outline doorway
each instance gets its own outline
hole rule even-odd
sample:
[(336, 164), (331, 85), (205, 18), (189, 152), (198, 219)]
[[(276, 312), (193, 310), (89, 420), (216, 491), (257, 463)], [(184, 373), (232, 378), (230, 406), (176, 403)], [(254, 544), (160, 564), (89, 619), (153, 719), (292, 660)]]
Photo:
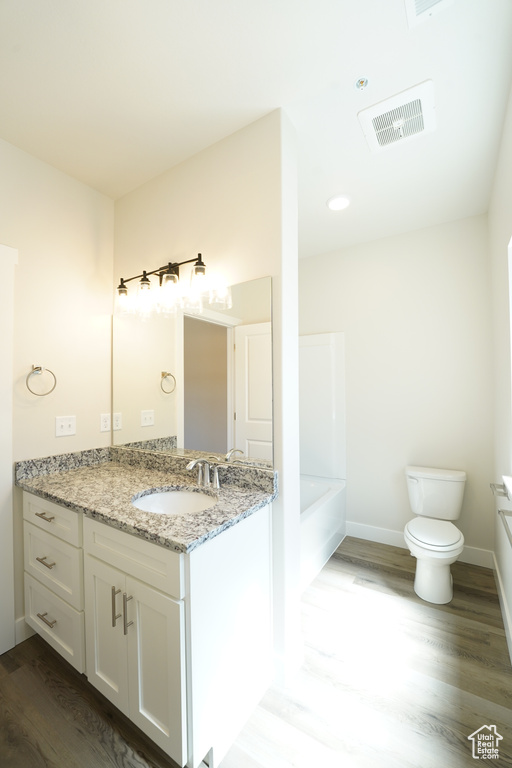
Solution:
[(228, 451), (228, 348), (227, 327), (185, 315), (184, 320), (184, 448), (224, 454)]

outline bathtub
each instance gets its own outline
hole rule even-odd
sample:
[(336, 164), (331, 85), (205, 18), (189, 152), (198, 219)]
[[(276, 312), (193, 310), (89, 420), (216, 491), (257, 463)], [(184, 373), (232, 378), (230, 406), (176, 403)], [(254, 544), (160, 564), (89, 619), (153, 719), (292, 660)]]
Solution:
[(301, 549), (300, 554), (300, 579), (301, 591), (305, 590), (320, 571), (344, 538), (346, 527), (346, 484), (344, 480), (337, 480), (306, 475), (301, 475), (300, 486), (301, 511), (300, 522)]

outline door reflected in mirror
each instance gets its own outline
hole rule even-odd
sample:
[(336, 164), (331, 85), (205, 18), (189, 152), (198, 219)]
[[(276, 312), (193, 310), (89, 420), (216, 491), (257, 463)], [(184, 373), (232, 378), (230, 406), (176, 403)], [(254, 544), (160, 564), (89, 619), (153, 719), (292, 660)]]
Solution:
[(244, 452), (233, 456), (235, 460), (272, 461), (272, 360), (271, 279), (267, 277), (232, 286), (233, 306), (228, 310), (211, 312), (206, 310), (200, 315), (187, 315), (180, 311), (173, 317), (153, 316), (147, 319), (132, 315), (115, 315), (113, 322), (113, 445), (179, 453), (183, 449), (226, 455), (234, 447)]

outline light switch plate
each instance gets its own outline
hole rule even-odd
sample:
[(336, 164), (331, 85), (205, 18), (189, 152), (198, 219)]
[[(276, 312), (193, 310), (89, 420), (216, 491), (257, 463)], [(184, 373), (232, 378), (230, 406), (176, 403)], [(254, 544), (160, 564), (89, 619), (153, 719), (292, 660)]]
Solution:
[(141, 410), (141, 426), (154, 426), (154, 410)]
[(63, 416), (55, 418), (55, 431), (56, 437), (68, 436), (76, 434), (76, 416)]

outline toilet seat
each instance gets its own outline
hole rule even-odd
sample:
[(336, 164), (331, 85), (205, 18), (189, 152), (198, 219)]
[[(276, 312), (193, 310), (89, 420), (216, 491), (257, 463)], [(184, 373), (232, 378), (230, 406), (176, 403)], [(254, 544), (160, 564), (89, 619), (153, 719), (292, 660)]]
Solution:
[(417, 517), (407, 523), (405, 530), (410, 539), (419, 546), (434, 551), (440, 552), (453, 549), (463, 544), (464, 540), (463, 536), (457, 527), (450, 522), (431, 518)]

